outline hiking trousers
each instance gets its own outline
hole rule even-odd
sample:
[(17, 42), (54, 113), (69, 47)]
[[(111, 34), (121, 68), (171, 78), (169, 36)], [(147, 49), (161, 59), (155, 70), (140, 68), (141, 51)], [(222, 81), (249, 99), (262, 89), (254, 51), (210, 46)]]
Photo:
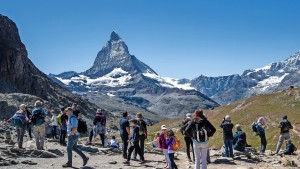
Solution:
[(174, 158), (175, 160), (174, 153), (168, 153), (170, 160), (171, 164), (171, 168), (169, 165), (169, 168), (174, 169), (178, 169), (176, 164), (175, 163)]
[(77, 135), (73, 134), (73, 135), (68, 137), (67, 149), (68, 157), (68, 162), (66, 163), (71, 164), (72, 164), (72, 150), (76, 152), (83, 160), (87, 158), (83, 152), (79, 149), (77, 148), (77, 144), (79, 137), (79, 135)]
[(264, 153), (265, 153), (267, 142), (265, 134), (260, 134), (259, 136), (261, 139), (261, 152)]
[[(191, 137), (184, 137), (184, 138), (186, 145), (186, 151), (188, 159), (191, 159), (190, 153), (191, 149), (190, 148), (194, 149), (193, 148), (193, 141)], [(195, 159), (194, 151), (192, 149), (193, 159), (194, 161)]]
[(51, 126), (51, 131), (52, 137), (53, 139), (57, 139), (57, 126)]
[[(144, 148), (146, 136), (145, 134), (139, 136), (140, 138), (139, 142), (139, 146), (141, 150), (142, 155), (144, 156)], [(137, 156), (137, 152), (135, 150), (134, 154), (134, 158), (138, 157)]]
[(168, 153), (168, 149), (162, 149), (163, 153), (165, 157), (165, 159), (167, 166), (169, 166), (170, 169), (171, 163), (170, 158)]
[(65, 130), (60, 130), (60, 144), (62, 145), (66, 144), (65, 140), (67, 131)]
[(195, 158), (195, 169), (200, 169), (200, 158), (202, 162), (202, 169), (207, 169), (207, 158), (208, 146), (208, 142), (206, 143), (194, 143), (196, 142), (193, 143)]
[(22, 147), (23, 143), (23, 138), (25, 133), (26, 125), (25, 125), (21, 127), (16, 127), (17, 137), (18, 147), (20, 148), (24, 148)]
[(279, 138), (276, 149), (276, 153), (280, 153), (279, 152), (284, 140), (289, 140), (290, 138), (290, 133), (282, 133), (279, 137)]
[(227, 157), (233, 157), (233, 140), (229, 139), (227, 140), (226, 138), (224, 141), (225, 149), (225, 153)]
[(128, 138), (129, 140), (128, 135), (126, 136), (127, 135), (123, 136), (125, 135), (122, 136), (121, 134), (122, 144), (123, 158), (127, 159), (127, 155), (128, 145)]
[(134, 149), (139, 155), (140, 157), (140, 160), (144, 161), (144, 157), (142, 153), (141, 152), (140, 146), (139, 146), (138, 142), (136, 143), (133, 144), (135, 145), (130, 145), (129, 150), (128, 148), (128, 152), (127, 161), (130, 161), (131, 155)]
[(39, 149), (40, 150), (44, 148), (45, 132), (45, 123), (41, 124), (40, 126), (36, 126), (35, 124), (34, 129), (34, 134), (36, 139), (36, 143), (37, 149)]

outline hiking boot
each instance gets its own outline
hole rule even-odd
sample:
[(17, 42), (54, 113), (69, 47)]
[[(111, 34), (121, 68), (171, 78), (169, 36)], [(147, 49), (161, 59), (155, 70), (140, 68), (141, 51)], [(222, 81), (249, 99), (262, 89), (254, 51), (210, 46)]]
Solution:
[(87, 163), (89, 159), (89, 157), (86, 157), (83, 161), (83, 165), (84, 167)]
[(128, 161), (123, 162), (124, 165), (130, 166), (130, 162)]
[(140, 160), (140, 164), (144, 164), (145, 162), (145, 160)]
[(64, 168), (72, 167), (72, 164), (67, 163), (61, 166)]

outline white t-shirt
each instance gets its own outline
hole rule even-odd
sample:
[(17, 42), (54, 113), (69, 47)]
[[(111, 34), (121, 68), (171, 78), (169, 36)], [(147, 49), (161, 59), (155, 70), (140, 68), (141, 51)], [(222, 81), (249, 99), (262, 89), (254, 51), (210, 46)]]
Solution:
[(118, 146), (118, 143), (116, 139), (111, 139), (110, 143), (111, 141), (111, 146)]
[(52, 117), (53, 122), (52, 123), (51, 125), (53, 126), (57, 126), (57, 122), (56, 117), (58, 115), (54, 114)]

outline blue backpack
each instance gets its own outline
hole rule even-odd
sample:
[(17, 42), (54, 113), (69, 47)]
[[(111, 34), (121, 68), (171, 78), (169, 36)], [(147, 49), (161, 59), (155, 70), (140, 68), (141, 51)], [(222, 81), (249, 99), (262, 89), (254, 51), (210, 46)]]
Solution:
[(12, 122), (13, 126), (18, 127), (23, 127), (26, 123), (26, 118), (24, 114), (20, 112), (17, 112), (12, 119)]

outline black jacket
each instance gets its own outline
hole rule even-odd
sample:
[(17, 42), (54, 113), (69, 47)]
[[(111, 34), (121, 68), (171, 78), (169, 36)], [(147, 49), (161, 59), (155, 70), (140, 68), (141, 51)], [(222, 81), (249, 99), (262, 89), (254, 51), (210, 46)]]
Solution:
[(191, 137), (194, 138), (196, 138), (195, 133), (196, 135), (196, 124), (198, 123), (202, 125), (200, 126), (204, 126), (210, 130), (208, 133), (208, 137), (209, 137), (213, 136), (216, 131), (216, 128), (206, 119), (201, 119), (201, 120), (197, 122), (193, 120), (188, 122), (188, 124), (185, 130), (186, 134)]
[(234, 126), (230, 121), (223, 120), (221, 124), (220, 125), (221, 128), (223, 128), (223, 139), (226, 140), (233, 140), (233, 134), (232, 130)]

